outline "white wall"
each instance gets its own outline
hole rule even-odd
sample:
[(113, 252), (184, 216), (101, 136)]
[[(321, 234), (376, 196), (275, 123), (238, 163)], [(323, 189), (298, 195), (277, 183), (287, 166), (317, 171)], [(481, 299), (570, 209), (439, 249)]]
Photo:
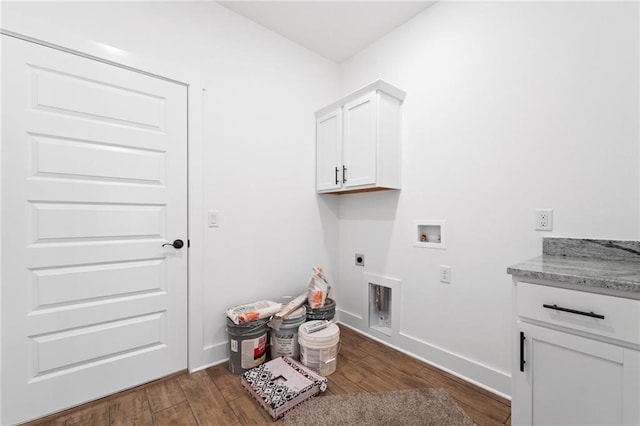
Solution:
[[(403, 187), (400, 193), (377, 193), (343, 196), (340, 200), (338, 301), (342, 318), (362, 330), (361, 269), (353, 265), (353, 253), (366, 254), (366, 271), (402, 279), (401, 335), (390, 342), (504, 393), (509, 394), (511, 281), (505, 270), (510, 265), (541, 254), (541, 237), (550, 236), (639, 239), (639, 231), (638, 36), (638, 3), (522, 2), (468, 3), (440, 2), (343, 64), (341, 80), (344, 93), (380, 77), (408, 91), (404, 106)], [(447, 221), (447, 250), (413, 248), (414, 219), (442, 219)], [(534, 209), (554, 208), (554, 232), (534, 232)], [(441, 264), (452, 266), (452, 284), (439, 284), (438, 268)]]
[[(540, 254), (542, 233), (533, 231), (534, 208), (554, 207), (554, 236), (638, 239), (639, 235), (638, 52), (638, 5), (633, 3), (438, 3), (344, 64), (337, 66), (213, 3), (2, 3), (3, 26), (30, 31), (39, 20), (79, 38), (71, 44), (86, 46), (95, 41), (122, 49), (121, 62), (133, 64), (168, 64), (190, 70), (207, 80), (203, 114), (204, 140), (201, 180), (190, 183), (202, 189), (201, 200), (190, 200), (202, 210), (220, 210), (220, 228), (202, 228), (199, 235), (191, 235), (194, 250), (202, 249), (203, 261), (191, 267), (192, 283), (201, 287), (202, 332), (197, 343), (201, 351), (196, 368), (226, 357), (223, 308), (247, 301), (298, 293), (303, 290), (314, 264), (325, 265), (337, 290), (342, 319), (364, 330), (364, 323), (348, 313), (362, 315), (362, 269), (353, 266), (353, 253), (366, 253), (367, 271), (402, 279), (401, 334), (390, 343), (499, 391), (509, 394), (510, 280), (505, 271), (508, 265)], [(314, 110), (380, 76), (406, 90), (402, 191), (336, 196), (314, 195)], [(446, 251), (414, 248), (411, 241), (415, 219), (446, 219), (449, 245)], [(452, 285), (438, 283), (438, 265), (452, 265)]]
[[(227, 358), (227, 341), (224, 310), (229, 307), (262, 299), (280, 300), (282, 295), (304, 293), (313, 265), (324, 265), (330, 273), (336, 268), (337, 224), (337, 205), (335, 200), (318, 199), (314, 192), (315, 122), (313, 112), (336, 97), (338, 66), (212, 2), (192, 3), (77, 2), (47, 3), (2, 3), (2, 27), (54, 42), (59, 40), (77, 50), (102, 50), (114, 60), (164, 75), (177, 69), (206, 80), (203, 111), (190, 111), (190, 116), (203, 115), (204, 146), (202, 150), (202, 164), (197, 164), (198, 154), (190, 153), (190, 169), (204, 170), (190, 185), (201, 190), (189, 204), (203, 210), (189, 216), (204, 221), (208, 210), (220, 211), (220, 228), (211, 228), (190, 224), (192, 253), (201, 253), (198, 263), (190, 265), (190, 285), (198, 287), (199, 298), (190, 307), (191, 314), (202, 313), (192, 323), (191, 368), (199, 368)], [(105, 44), (123, 51), (104, 48)]]

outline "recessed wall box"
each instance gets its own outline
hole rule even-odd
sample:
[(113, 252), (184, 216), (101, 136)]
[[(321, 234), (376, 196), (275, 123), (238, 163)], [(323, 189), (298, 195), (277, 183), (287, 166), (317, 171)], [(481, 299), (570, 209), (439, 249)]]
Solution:
[(368, 315), (368, 324), (370, 329), (378, 333), (378, 336), (384, 339), (391, 338), (399, 333), (399, 322), (400, 300), (401, 295), (400, 286), (401, 282), (398, 279), (376, 275), (364, 272), (363, 277), (363, 298), (366, 303), (366, 311), (365, 315)]
[(419, 220), (414, 222), (413, 244), (415, 247), (446, 249), (446, 239), (445, 220)]
[(392, 298), (392, 289), (378, 284), (369, 283), (369, 304), (370, 308), (369, 315), (369, 326), (374, 329), (391, 337), (391, 327), (392, 323), (391, 316), (392, 310), (391, 306)]

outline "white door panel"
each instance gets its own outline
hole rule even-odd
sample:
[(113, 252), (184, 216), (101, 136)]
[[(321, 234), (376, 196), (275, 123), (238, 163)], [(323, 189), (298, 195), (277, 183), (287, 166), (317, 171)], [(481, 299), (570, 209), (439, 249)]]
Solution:
[[(68, 126), (66, 139), (71, 141), (75, 140), (79, 142), (101, 144), (106, 146), (121, 147), (160, 152), (165, 152), (168, 144), (166, 133), (161, 131), (137, 126), (127, 125), (123, 123), (113, 123), (109, 121), (101, 121), (71, 114), (56, 113), (42, 109), (28, 108), (24, 113), (23, 117), (30, 122), (30, 133), (36, 136), (40, 135), (51, 136), (48, 132), (51, 127)], [(124, 145), (118, 144), (125, 137), (131, 139)], [(134, 134), (136, 138), (129, 138)]]
[[(87, 265), (128, 262), (134, 260), (142, 260), (161, 259), (163, 263), (168, 258), (183, 258), (183, 250), (174, 254), (174, 249), (168, 246), (164, 248), (158, 246), (158, 241), (154, 239), (149, 240), (132, 240), (124, 244), (118, 241), (94, 241), (67, 243), (54, 243), (31, 245), (28, 250), (14, 250), (11, 256), (17, 258), (23, 255), (30, 266), (30, 270), (38, 268), (59, 268), (69, 259), (73, 259), (76, 265)], [(101, 260), (95, 263), (96, 258)]]
[[(35, 89), (30, 93), (33, 109), (48, 111), (101, 121), (158, 130), (162, 131), (164, 126), (164, 98), (150, 93), (144, 93), (132, 88), (127, 78), (110, 80), (110, 82), (97, 81), (80, 75), (62, 72), (58, 69), (49, 69), (28, 64), (28, 72), (32, 81), (30, 86)], [(95, 103), (96, 98), (101, 101)], [(123, 108), (124, 103), (127, 107)]]
[[(149, 184), (163, 185), (164, 181), (166, 157), (164, 153), (137, 148), (127, 147), (117, 147), (110, 145), (36, 135), (32, 135), (33, 176), (93, 180), (106, 180), (112, 182)], [(77, 158), (82, 158), (83, 162), (73, 161)]]
[[(120, 183), (98, 182), (92, 182), (85, 180), (77, 180), (42, 178), (37, 180), (39, 184), (25, 190), (28, 198), (34, 200), (41, 200), (45, 198), (54, 199), (59, 199), (67, 193), (67, 202), (101, 203), (107, 193), (110, 197), (118, 199), (120, 203), (127, 204), (151, 204), (167, 190), (164, 186), (131, 184), (124, 185)], [(127, 191), (122, 191), (122, 186), (126, 186)]]
[[(186, 170), (187, 136), (187, 91), (185, 86), (2, 35), (2, 235), (2, 425), (28, 420), (170, 374), (187, 367), (187, 193)], [(186, 246), (180, 250), (161, 244), (182, 238)]]
[(63, 305), (69, 303), (76, 303), (114, 298), (130, 295), (138, 295), (163, 289), (165, 282), (164, 276), (166, 272), (162, 258), (152, 260), (113, 263), (67, 267), (31, 269), (31, 281), (33, 296), (33, 309), (38, 310)]
[[(166, 327), (163, 323), (166, 318), (163, 312), (144, 315), (131, 318), (115, 320), (94, 325), (52, 332), (31, 336), (33, 356), (37, 363), (31, 375), (36, 378), (80, 364), (85, 364), (95, 360), (100, 360), (118, 353), (124, 353), (154, 345), (160, 345), (165, 343), (164, 331)], [(82, 351), (75, 350), (84, 347)]]
[(107, 238), (111, 239), (154, 238), (162, 238), (166, 233), (165, 206), (99, 204), (67, 204), (30, 202), (30, 215), (32, 235), (29, 242), (36, 244), (40, 243), (70, 241)]
[(345, 187), (354, 187), (376, 183), (376, 159), (377, 145), (376, 122), (376, 93), (374, 92), (348, 103), (344, 107), (344, 162), (346, 166), (346, 178)]
[[(105, 324), (125, 318), (132, 318), (149, 313), (162, 311), (167, 302), (167, 292), (159, 291), (155, 293), (136, 297), (129, 295), (100, 300), (88, 301), (79, 301), (71, 305), (67, 303), (60, 304), (54, 307), (43, 307), (32, 310), (29, 315), (29, 323), (24, 327), (30, 338), (40, 335), (56, 333), (60, 331), (84, 328), (88, 325)], [(55, 316), (55, 322), (51, 320), (50, 316)], [(114, 312), (115, 305), (118, 311)]]
[(342, 134), (342, 108), (337, 109), (321, 117), (317, 118), (316, 123), (316, 189), (320, 191), (340, 188), (342, 185), (342, 160), (341, 156)]

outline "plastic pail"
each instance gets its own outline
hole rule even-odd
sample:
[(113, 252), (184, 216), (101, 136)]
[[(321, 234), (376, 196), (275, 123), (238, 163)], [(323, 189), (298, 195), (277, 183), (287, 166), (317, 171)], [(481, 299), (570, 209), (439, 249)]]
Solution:
[(322, 321), (310, 321), (301, 325), (298, 330), (298, 340), (300, 347), (300, 360), (302, 364), (317, 372), (323, 376), (327, 376), (335, 372), (337, 364), (337, 360), (340, 330), (336, 324), (331, 323), (324, 329), (311, 333), (307, 331), (308, 327)]
[(324, 307), (313, 309), (308, 305), (309, 304), (305, 305), (307, 312), (307, 321), (318, 320), (331, 320), (334, 318), (336, 305), (334, 300), (330, 298), (326, 298)]
[(262, 319), (241, 324), (236, 324), (227, 317), (227, 331), (229, 338), (229, 370), (234, 374), (240, 374), (265, 362), (266, 358), (267, 332), (267, 326), (268, 318)]
[(299, 355), (298, 330), (299, 326), (303, 324), (306, 320), (306, 310), (304, 306), (300, 308), (283, 318), (282, 323), (279, 330), (272, 329), (270, 332), (270, 354), (272, 359), (282, 356), (298, 359)]

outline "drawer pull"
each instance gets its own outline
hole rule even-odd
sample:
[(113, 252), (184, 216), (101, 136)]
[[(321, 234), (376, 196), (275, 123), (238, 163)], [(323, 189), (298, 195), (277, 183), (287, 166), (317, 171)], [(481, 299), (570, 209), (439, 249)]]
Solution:
[(594, 312), (587, 312), (575, 310), (567, 308), (560, 307), (554, 304), (554, 305), (543, 304), (543, 307), (549, 309), (576, 314), (595, 318), (600, 319), (605, 319), (604, 315), (595, 314)]

